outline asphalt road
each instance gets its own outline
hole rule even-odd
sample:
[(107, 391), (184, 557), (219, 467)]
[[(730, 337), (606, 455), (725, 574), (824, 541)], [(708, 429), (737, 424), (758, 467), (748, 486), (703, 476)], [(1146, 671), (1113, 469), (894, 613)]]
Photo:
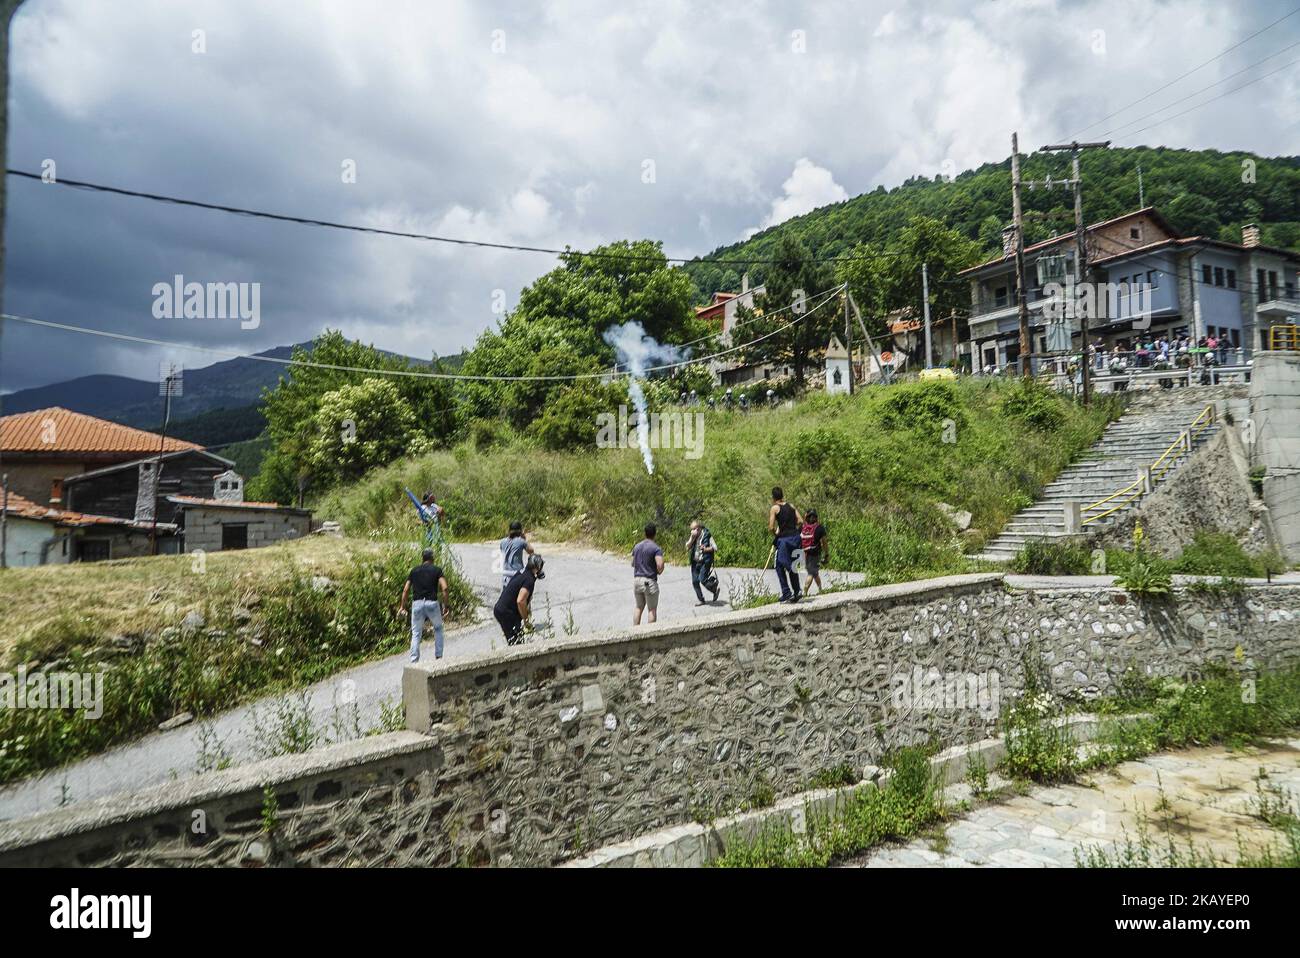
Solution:
[[(208, 719), (149, 736), (57, 770), (0, 789), (0, 820), (23, 817), (61, 805), (192, 776), (221, 759), (233, 765), (260, 759), (288, 721), (310, 714), (312, 727), (322, 738), (319, 744), (352, 738), (379, 724), (383, 707), (400, 706), (401, 673), (408, 657), (405, 653), (353, 667), (300, 692), (268, 697)], [(585, 549), (539, 544), (535, 548), (546, 557), (546, 572), (533, 603), (534, 641), (632, 626), (633, 599), (630, 558)], [(491, 570), (498, 546), (493, 542), (454, 545), (463, 570), (483, 603), (476, 623), (449, 623), (444, 656), (451, 660), (482, 654), (503, 645), (503, 637), (489, 610), (500, 591), (500, 573)], [(729, 611), (728, 598), (757, 573), (751, 569), (719, 569), (720, 602), (697, 606), (688, 568), (669, 565), (660, 581), (659, 622), (713, 616)], [(763, 577), (768, 590), (777, 591), (775, 573), (769, 569)], [(432, 633), (427, 634), (422, 654), (426, 660), (433, 655)], [(841, 577), (823, 570), (823, 581), (829, 584)]]

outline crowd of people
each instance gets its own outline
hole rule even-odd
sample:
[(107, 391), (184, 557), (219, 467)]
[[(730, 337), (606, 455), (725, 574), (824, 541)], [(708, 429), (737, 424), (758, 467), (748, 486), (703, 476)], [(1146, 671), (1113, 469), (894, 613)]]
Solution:
[[(1101, 338), (1088, 346), (1089, 361), (1096, 374), (1121, 374), (1138, 369), (1188, 369), (1192, 367), (1233, 365), (1244, 361), (1241, 348), (1227, 337), (1211, 335), (1195, 338), (1188, 335), (1168, 335), (1160, 333), (1133, 340), (1122, 339), (1109, 346)], [(978, 371), (989, 377), (1016, 373), (1015, 361), (1003, 366), (987, 363)], [(1080, 356), (1076, 353), (1069, 361), (1069, 372), (1077, 375)], [(1040, 357), (1035, 363), (1051, 361)]]
[[(782, 488), (773, 487), (766, 523), (773, 541), (768, 561), (774, 563), (782, 603), (796, 603), (815, 586), (822, 592), (820, 565), (828, 559), (828, 534), (815, 509), (802, 513), (785, 499)], [(501, 590), (492, 611), (508, 645), (521, 644), (531, 627), (531, 604), (539, 581), (545, 577), (543, 557), (535, 551), (519, 521), (514, 521), (499, 543), (495, 566), (501, 573)], [(435, 563), (435, 550), (425, 547), (421, 563), (410, 572), (403, 587), (398, 613), (405, 620), (409, 603), (411, 636), (409, 661), (418, 662), (424, 633), (431, 626), (435, 633), (435, 659), (441, 659), (444, 651), (444, 621), (448, 616), (448, 583), (442, 568)], [(643, 538), (631, 551), (634, 626), (656, 622), (660, 595), (659, 578), (665, 573), (665, 555), (657, 540), (658, 528), (652, 522), (644, 527)], [(685, 545), (697, 607), (720, 602), (721, 586), (714, 568), (719, 546), (717, 539), (699, 516), (692, 520)], [(438, 525), (445, 515), (430, 492), (419, 504), (430, 508), (429, 524)]]
[(1187, 335), (1170, 337), (1160, 334), (1133, 342), (1119, 341), (1109, 350), (1101, 339), (1088, 350), (1096, 370), (1122, 371), (1130, 368), (1188, 368), (1194, 365), (1228, 365), (1238, 348), (1229, 339), (1210, 335), (1195, 339)]

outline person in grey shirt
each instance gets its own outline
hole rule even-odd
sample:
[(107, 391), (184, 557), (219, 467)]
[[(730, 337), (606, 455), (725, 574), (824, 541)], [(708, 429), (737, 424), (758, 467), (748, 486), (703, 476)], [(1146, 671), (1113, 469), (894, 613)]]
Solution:
[(657, 579), (664, 570), (663, 552), (655, 540), (656, 526), (652, 523), (646, 525), (644, 531), (645, 538), (632, 549), (632, 564), (634, 576), (634, 594), (636, 605), (633, 625), (639, 625), (644, 611), (648, 611), (647, 623), (652, 623), (656, 621), (659, 590)]
[(501, 555), (502, 588), (506, 587), (514, 575), (524, 569), (526, 556), (535, 553), (532, 545), (528, 543), (522, 528), (522, 523), (516, 520), (511, 523), (508, 536), (502, 539), (499, 544)]

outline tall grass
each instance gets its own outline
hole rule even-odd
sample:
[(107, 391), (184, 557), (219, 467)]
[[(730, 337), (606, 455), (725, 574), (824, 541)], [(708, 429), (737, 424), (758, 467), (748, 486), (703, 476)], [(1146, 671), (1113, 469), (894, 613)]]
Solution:
[[(61, 657), (43, 662), (39, 670), (82, 673), (104, 671), (102, 716), (89, 720), (82, 711), (38, 708), (0, 708), (0, 784), (74, 760), (153, 730), (162, 721), (182, 711), (202, 717), (268, 693), (308, 685), (357, 662), (403, 649), (409, 639), (408, 626), (395, 615), (402, 582), (420, 557), (410, 543), (387, 541), (359, 551), (325, 583), (313, 567), (295, 560), (293, 552), (281, 552), (278, 573), (261, 579), (254, 609), (238, 607), (223, 589), (224, 579), (214, 577), (210, 594), (202, 604), (203, 628), (187, 632), (174, 627), (142, 638), (131, 652), (104, 658), (108, 636), (75, 632), (74, 641), (59, 643), (47, 627), (34, 630), (46, 652), (57, 648)], [(447, 554), (444, 566), (450, 585), (449, 603), (453, 617), (467, 617), (475, 607), (472, 591)]]
[[(546, 539), (584, 540), (613, 551), (627, 549), (640, 538), (643, 524), (656, 521), (665, 550), (680, 562), (690, 519), (701, 515), (719, 541), (719, 563), (761, 567), (771, 546), (766, 521), (771, 486), (780, 485), (799, 509), (816, 507), (830, 534), (831, 568), (867, 573), (870, 581), (892, 581), (961, 570), (963, 545), (936, 504), (943, 501), (973, 513), (970, 549), (995, 531), (1067, 463), (1096, 439), (1119, 407), (1104, 402), (1086, 410), (1065, 398), (1016, 383), (970, 382), (870, 387), (852, 396), (814, 395), (789, 408), (706, 413), (702, 456), (691, 461), (682, 450), (657, 450), (655, 475), (647, 475), (636, 450), (604, 449), (567, 453), (543, 451), (525, 435), (480, 450), (470, 443), (375, 470), (357, 485), (333, 490), (316, 505), (320, 513), (340, 520), (353, 535), (388, 524), (415, 524), (414, 512), (402, 490), (434, 489), (447, 511), (453, 538), (465, 539), (500, 537), (514, 518)], [(1030, 390), (1033, 402), (1011, 400)]]

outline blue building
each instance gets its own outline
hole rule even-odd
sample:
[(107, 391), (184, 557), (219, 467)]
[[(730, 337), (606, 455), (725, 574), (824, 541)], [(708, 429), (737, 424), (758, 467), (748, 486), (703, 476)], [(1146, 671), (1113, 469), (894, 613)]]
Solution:
[[(1062, 290), (1088, 295), (1089, 337), (1107, 349), (1126, 349), (1158, 337), (1209, 337), (1231, 344), (1245, 360), (1257, 348), (1267, 348), (1270, 326), (1300, 322), (1300, 294), (1297, 290), (1300, 252), (1261, 245), (1257, 226), (1243, 227), (1241, 243), (1178, 235), (1154, 208), (1148, 207), (1090, 226), (1085, 229), (1088, 275), (1082, 283), (1076, 271), (1074, 230), (1026, 247), (1025, 258), (1032, 349), (1036, 357), (1080, 349), (1078, 315), (1059, 316)], [(970, 340), (965, 359), (974, 370), (1013, 365), (1020, 359), (1013, 228), (1004, 231), (1002, 256), (962, 271), (971, 288)]]

